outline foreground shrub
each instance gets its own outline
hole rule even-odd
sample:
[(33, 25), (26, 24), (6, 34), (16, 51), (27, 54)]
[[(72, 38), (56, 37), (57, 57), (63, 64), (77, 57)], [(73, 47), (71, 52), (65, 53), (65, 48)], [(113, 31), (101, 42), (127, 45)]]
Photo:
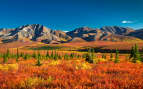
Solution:
[(29, 88), (27, 89), (32, 88), (44, 83), (44, 79), (36, 77), (30, 78), (32, 77), (28, 78), (27, 80), (21, 82), (20, 85), (22, 88)]
[(76, 69), (91, 69), (92, 68), (90, 64), (88, 63), (82, 63), (77, 65), (76, 64)]
[(97, 65), (88, 63), (83, 60), (68, 60), (70, 61), (61, 60), (59, 61), (63, 61), (61, 63), (57, 65), (51, 66), (47, 65), (49, 64), (51, 60), (47, 60), (49, 61), (49, 63), (45, 62), (45, 65), (43, 62), (43, 66), (38, 67), (36, 66), (30, 65), (31, 62), (35, 63), (35, 60), (28, 60), (24, 61), (19, 61), (19, 67), (18, 71), (10, 72), (12, 71), (1, 71), (0, 69), (0, 89), (143, 89), (143, 65), (135, 63), (125, 62), (116, 63), (112, 62), (103, 62), (96, 64)]
[(48, 65), (52, 65), (53, 66), (57, 65), (61, 63), (59, 60), (51, 60), (48, 64)]
[(18, 64), (0, 64), (0, 70), (4, 71), (13, 70), (18, 70)]

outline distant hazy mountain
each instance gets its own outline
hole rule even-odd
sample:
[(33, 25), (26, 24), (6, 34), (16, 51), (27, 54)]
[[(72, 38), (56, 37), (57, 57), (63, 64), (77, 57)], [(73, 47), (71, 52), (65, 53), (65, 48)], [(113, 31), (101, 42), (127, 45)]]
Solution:
[(15, 29), (0, 29), (0, 40), (5, 43), (6, 42), (20, 41), (24, 42), (31, 41), (35, 41), (47, 43), (55, 43), (68, 42), (72, 41), (71, 42), (95, 41), (130, 41), (141, 41), (139, 40), (143, 39), (143, 30), (135, 30), (131, 28), (120, 27), (116, 26), (106, 26), (99, 29), (92, 28), (86, 27), (84, 27), (78, 28), (72, 31), (70, 31), (66, 33), (62, 31), (58, 30), (53, 30), (45, 27), (45, 26), (38, 24), (34, 24), (30, 25), (26, 25), (19, 27)]

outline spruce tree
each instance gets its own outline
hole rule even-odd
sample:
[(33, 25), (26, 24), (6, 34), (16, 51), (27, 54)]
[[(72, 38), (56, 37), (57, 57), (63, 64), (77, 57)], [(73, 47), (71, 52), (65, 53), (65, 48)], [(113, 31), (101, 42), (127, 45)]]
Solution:
[(110, 56), (110, 61), (114, 60), (113, 59), (113, 53), (111, 53)]
[(77, 54), (77, 58), (80, 58), (82, 56), (78, 55)]
[(53, 59), (54, 58), (54, 54), (52, 50), (50, 58)]
[(88, 53), (91, 53), (91, 48), (88, 48)]
[(42, 65), (40, 61), (41, 57), (41, 55), (38, 51), (37, 63), (36, 64), (37, 66), (41, 66)]
[(20, 54), (21, 55), (19, 56), (24, 58), (24, 53), (22, 51)]
[(67, 54), (65, 54), (64, 57), (64, 59), (68, 60), (69, 59), (69, 55)]
[(27, 60), (28, 59), (28, 55), (27, 52), (24, 56), (24, 59)]
[(120, 62), (119, 57), (119, 52), (116, 48), (116, 51), (114, 63), (119, 63)]
[(86, 54), (82, 54), (82, 58), (86, 58)]
[(17, 63), (20, 56), (19, 55), (19, 51), (17, 47), (17, 49), (16, 59)]
[(41, 59), (41, 55), (39, 51), (38, 54), (38, 59)]
[(90, 62), (88, 63), (93, 63), (93, 60), (90, 54), (88, 53), (87, 52), (85, 61)]
[(132, 47), (130, 55), (130, 60), (132, 57), (132, 62), (135, 63), (138, 61), (141, 61), (141, 58), (140, 53), (138, 47), (138, 45), (136, 43), (135, 46)]
[(10, 52), (8, 48), (6, 54), (7, 58), (11, 57), (10, 56)]
[(90, 48), (88, 51), (88, 52), (85, 57), (87, 58), (84, 60), (90, 63), (93, 63), (93, 56), (91, 52), (92, 52)]
[(46, 54), (46, 59), (50, 58), (49, 51), (47, 51)]
[(106, 59), (106, 55), (104, 53), (104, 59)]
[(106, 59), (106, 55), (104, 54), (102, 54), (102, 58), (105, 59)]
[(135, 52), (137, 60), (140, 60), (140, 53), (138, 47), (137, 43), (136, 45), (135, 43)]
[(0, 54), (0, 58), (3, 58), (3, 54)]
[(33, 58), (36, 58), (36, 55), (35, 50), (32, 55)]
[(56, 49), (53, 57), (54, 60), (57, 60), (58, 59), (58, 55), (56, 51)]
[(93, 47), (91, 50), (91, 52), (92, 60), (95, 56), (95, 51)]
[(58, 55), (58, 59), (62, 59), (62, 57), (59, 53)]
[(70, 58), (74, 58), (74, 53), (71, 53), (70, 56)]
[(130, 56), (129, 59), (133, 58), (135, 55), (135, 49), (133, 45), (132, 48), (130, 52)]
[(3, 63), (7, 63), (8, 61), (8, 59), (7, 54), (3, 54)]
[(93, 59), (94, 59), (95, 54), (94, 56), (95, 50), (90, 48), (88, 50), (88, 54), (92, 60)]

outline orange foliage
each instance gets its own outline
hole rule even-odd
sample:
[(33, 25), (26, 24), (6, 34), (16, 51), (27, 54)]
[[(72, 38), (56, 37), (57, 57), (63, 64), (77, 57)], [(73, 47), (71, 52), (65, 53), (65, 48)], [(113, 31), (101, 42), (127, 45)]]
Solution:
[[(113, 62), (107, 62), (96, 64), (86, 64), (91, 66), (91, 68), (87, 69), (76, 69), (76, 66), (85, 63), (85, 61), (72, 60), (68, 61), (61, 60), (59, 64), (55, 65), (47, 65), (49, 64), (45, 62), (47, 61), (43, 61), (43, 65), (39, 67), (34, 65), (35, 61), (33, 60), (25, 60), (27, 61), (22, 61), (18, 63), (19, 65), (19, 69), (15, 71), (0, 71), (0, 89), (12, 89), (10, 88), (17, 89), (23, 88), (25, 89), (29, 88), (30, 89), (44, 89), (48, 88), (53, 89), (53, 88), (62, 89), (108, 89), (143, 89), (143, 65), (141, 64), (135, 64), (127, 62), (123, 62), (118, 64), (114, 64)], [(37, 81), (37, 83), (35, 78), (39, 78), (41, 79)], [(34, 78), (30, 80), (29, 79), (29, 78)], [(51, 62), (53, 61), (48, 60)]]

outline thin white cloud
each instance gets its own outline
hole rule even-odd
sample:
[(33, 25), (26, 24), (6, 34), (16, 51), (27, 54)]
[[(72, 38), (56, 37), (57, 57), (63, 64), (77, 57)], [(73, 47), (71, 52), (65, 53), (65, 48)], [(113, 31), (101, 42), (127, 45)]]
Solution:
[(70, 31), (63, 31), (67, 33), (68, 32)]
[(130, 21), (124, 20), (120, 23), (126, 24), (133, 23), (133, 21)]

